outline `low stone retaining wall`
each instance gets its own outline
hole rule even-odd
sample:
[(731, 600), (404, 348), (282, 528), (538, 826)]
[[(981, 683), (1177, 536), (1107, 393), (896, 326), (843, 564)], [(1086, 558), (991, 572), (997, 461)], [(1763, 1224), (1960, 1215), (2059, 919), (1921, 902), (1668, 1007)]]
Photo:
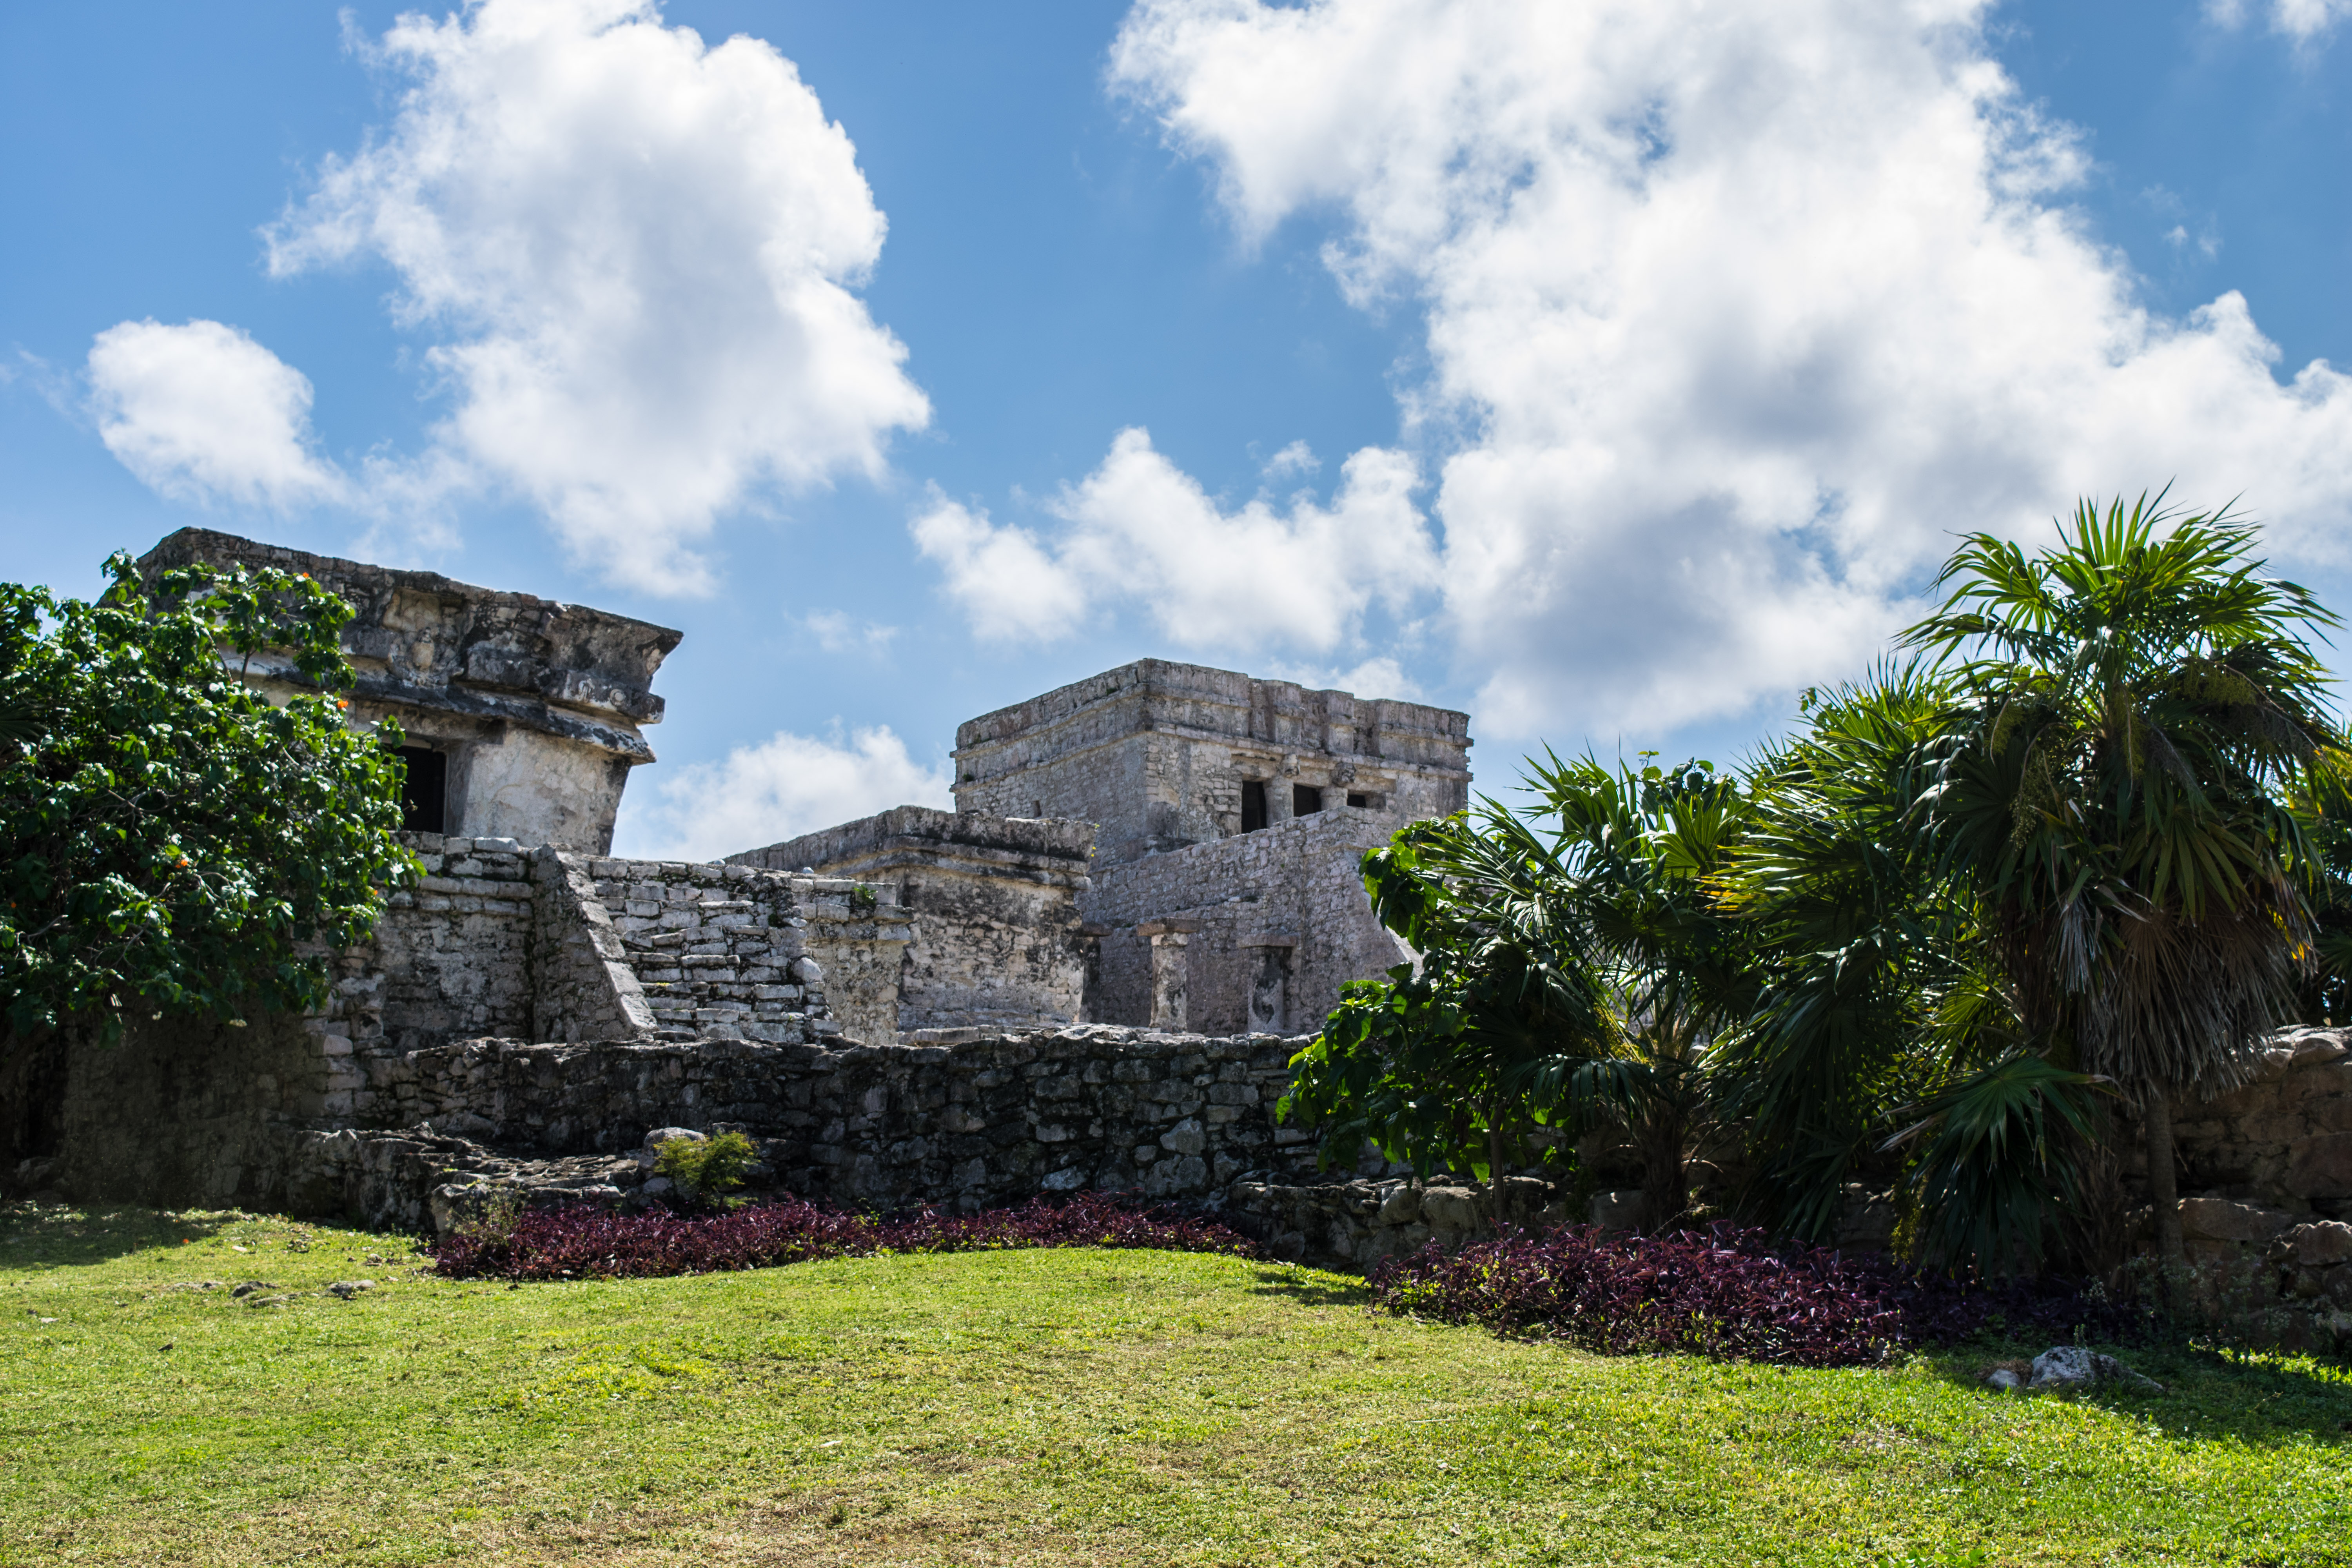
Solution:
[(2352, 1032), (2340, 1029), (2297, 1029), (2279, 1036), (2251, 1084), (2204, 1104), (2175, 1107), (2175, 1137), (2180, 1163), (2179, 1191), (2320, 1217), (2352, 1220)]
[[(121, 1047), (78, 1056), (64, 1106), (69, 1150), (59, 1178), (76, 1194), (149, 1203), (237, 1205), (419, 1226), (448, 1221), (457, 1192), (485, 1183), (612, 1204), (637, 1201), (646, 1169), (636, 1153), (653, 1129), (741, 1130), (761, 1143), (763, 1187), (885, 1211), (926, 1203), (968, 1211), (1080, 1188), (1129, 1192), (1217, 1210), (1283, 1257), (1360, 1268), (1431, 1242), (1457, 1243), (1486, 1229), (1485, 1193), (1467, 1184), (1412, 1184), (1374, 1156), (1355, 1172), (1318, 1173), (1311, 1133), (1273, 1120), (1299, 1038), (1165, 1034), (1102, 1026), (962, 1033), (909, 1047), (719, 1040), (531, 1043), (498, 1039), (360, 1052), (317, 1020), (256, 1019), (252, 1028), (135, 1029)], [(2352, 1054), (2346, 1031), (2300, 1031), (2283, 1037), (2255, 1084), (2181, 1117), (2185, 1229), (2193, 1259), (2217, 1276), (2251, 1280), (2321, 1322), (2352, 1312), (2352, 1180), (2337, 1165), (2352, 1135)], [(1507, 1184), (1505, 1219), (1522, 1225), (1627, 1222), (1639, 1194), (1602, 1194), (1570, 1215), (1559, 1191), (1531, 1177)], [(1883, 1244), (1887, 1213), (1857, 1189), (1841, 1245)]]
[[(1284, 1259), (1367, 1270), (1382, 1259), (1419, 1249), (1433, 1240), (1450, 1249), (1488, 1234), (1493, 1203), (1487, 1189), (1443, 1183), (1425, 1185), (1402, 1177), (1304, 1185), (1234, 1182), (1223, 1196), (1222, 1217)], [(1528, 1227), (1556, 1226), (1570, 1220), (1562, 1189), (1535, 1177), (1506, 1177), (1501, 1211), (1506, 1223)]]
[(527, 1186), (629, 1188), (635, 1181), (620, 1164), (657, 1127), (743, 1131), (760, 1142), (769, 1185), (820, 1200), (886, 1210), (929, 1203), (968, 1211), (1022, 1201), (1041, 1191), (1109, 1190), (1213, 1205), (1238, 1180), (1305, 1183), (1316, 1170), (1311, 1135), (1276, 1123), (1272, 1113), (1299, 1041), (1269, 1037), (1208, 1037), (1085, 1026), (910, 1047), (770, 1046), (744, 1041), (541, 1045), (488, 1039), (368, 1061), (369, 1098), (385, 1126), (348, 1130), (280, 1122), (282, 1137), (299, 1146), (276, 1184), (308, 1207), (357, 1212), (381, 1223), (415, 1223), (452, 1170), (476, 1179), (522, 1181), (521, 1165), (556, 1162), (562, 1169)]
[(735, 1128), (765, 1141), (780, 1181), (806, 1195), (881, 1205), (951, 1201), (976, 1206), (1055, 1190), (1133, 1188), (1158, 1197), (1202, 1195), (1251, 1171), (1311, 1171), (1311, 1139), (1271, 1116), (1299, 1041), (1266, 1037), (1209, 1037), (1080, 1026), (922, 1047), (769, 1046), (740, 1041), (550, 1046), (487, 1040), (421, 1051), (375, 1067), (377, 1100), (398, 1126), (425, 1124), (491, 1144), (561, 1153), (615, 1152), (635, 1148), (653, 1127)]

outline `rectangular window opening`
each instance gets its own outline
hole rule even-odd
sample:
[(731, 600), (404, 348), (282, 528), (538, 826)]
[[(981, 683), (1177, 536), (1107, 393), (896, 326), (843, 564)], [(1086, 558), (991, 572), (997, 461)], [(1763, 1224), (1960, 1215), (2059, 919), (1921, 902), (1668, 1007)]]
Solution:
[(1347, 803), (1349, 807), (1362, 809), (1374, 807), (1375, 798), (1371, 795), (1359, 792), (1350, 792), (1347, 797)]
[(1301, 784), (1293, 785), (1293, 816), (1301, 816), (1319, 812), (1323, 806), (1323, 791), (1318, 787)]
[(407, 832), (445, 833), (447, 754), (422, 747), (401, 747), (396, 753), (405, 765), (401, 792), (402, 828)]
[(1242, 785), (1241, 830), (1245, 833), (1265, 829), (1268, 824), (1266, 787), (1264, 781), (1244, 781)]

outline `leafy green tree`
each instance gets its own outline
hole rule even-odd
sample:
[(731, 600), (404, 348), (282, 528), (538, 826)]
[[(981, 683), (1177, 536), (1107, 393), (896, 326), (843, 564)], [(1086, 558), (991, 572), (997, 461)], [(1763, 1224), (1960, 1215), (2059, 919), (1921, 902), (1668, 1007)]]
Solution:
[[(314, 1008), (327, 995), (324, 951), (364, 939), (379, 916), (385, 889), (412, 875), (414, 862), (394, 837), (400, 821), (396, 726), (364, 734), (346, 728), (344, 690), (353, 680), (337, 637), (352, 609), (308, 577), (188, 566), (143, 583), (131, 559), (118, 552), (105, 564), (112, 584), (96, 602), (56, 598), (38, 587), (0, 583), (0, 1010), (20, 1041), (59, 1030), (117, 1041), (128, 1017), (206, 1015), (236, 1021), (259, 1010)], [(247, 683), (255, 654), (281, 649), (308, 689), (273, 705)]]
[(1988, 534), (1968, 535), (1937, 580), (1948, 599), (1904, 637), (1949, 668), (1957, 688), (1930, 752), (1919, 817), (1936, 854), (1976, 902), (1985, 950), (2002, 980), (2019, 1042), (2052, 1066), (2114, 1080), (2140, 1110), (2163, 1254), (2181, 1262), (2170, 1108), (2182, 1096), (2208, 1097), (2244, 1081), (2266, 1033), (2293, 1015), (2310, 960), (2320, 858), (2294, 803), (2340, 809), (2345, 742), (2326, 700), (2330, 677), (2303, 634), (2340, 624), (2302, 586), (2262, 575), (2252, 528), (2221, 514), (2175, 518), (2145, 497), (2130, 508), (2082, 503), (2054, 548), (2034, 552)]
[(1539, 804), (1520, 814), (1486, 801), (1476, 815), (1411, 826), (1364, 862), (1377, 915), (1423, 957), (1383, 980), (1350, 987), (1317, 1042), (1300, 1056), (1286, 1110), (1311, 1114), (1326, 1131), (1326, 1155), (1349, 1153), (1366, 1139), (1424, 1174), (1438, 1165), (1495, 1177), (1538, 1127), (1560, 1139), (1603, 1121), (1624, 1126), (1641, 1151), (1654, 1229), (1688, 1210), (1685, 1146), (1706, 1117), (1705, 1050), (1741, 979), (1733, 929), (1714, 912), (1704, 885), (1738, 834), (1741, 795), (1706, 763), (1631, 771), (1547, 755), (1528, 778)]

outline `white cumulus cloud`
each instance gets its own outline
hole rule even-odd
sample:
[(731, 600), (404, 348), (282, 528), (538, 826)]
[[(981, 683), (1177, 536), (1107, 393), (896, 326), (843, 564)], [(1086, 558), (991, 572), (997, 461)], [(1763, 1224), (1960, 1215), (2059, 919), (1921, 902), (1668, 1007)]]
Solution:
[[(1279, 500), (1261, 495), (1230, 510), (1153, 447), (1147, 430), (1119, 431), (1100, 467), (1047, 503), (1059, 526), (1048, 535), (991, 522), (985, 514), (940, 497), (911, 525), (919, 548), (946, 571), (947, 586), (982, 638), (1051, 640), (1101, 609), (1140, 608), (1170, 641), (1184, 647), (1334, 649), (1357, 634), (1364, 611), (1376, 601), (1400, 609), (1433, 580), (1436, 554), (1412, 495), (1419, 478), (1412, 458), (1386, 448), (1365, 448), (1349, 457), (1328, 507), (1306, 489)], [(1277, 455), (1278, 473), (1296, 469), (1306, 452), (1302, 446)]]
[(685, 765), (665, 777), (648, 778), (626, 795), (615, 835), (615, 852), (643, 858), (707, 860), (761, 847), (905, 804), (952, 809), (951, 782), (948, 769), (926, 767), (910, 757), (905, 743), (887, 726), (817, 737), (780, 731), (765, 742), (734, 749), (722, 760)]
[(894, 626), (856, 620), (846, 613), (836, 609), (817, 609), (797, 617), (800, 625), (815, 639), (819, 647), (828, 654), (860, 653), (877, 655), (886, 651), (899, 629)]
[(846, 134), (774, 47), (742, 35), (710, 47), (690, 28), (665, 26), (656, 0), (478, 0), (446, 18), (406, 14), (366, 52), (407, 82), (390, 126), (319, 170), (315, 189), (268, 231), (270, 271), (279, 277), (374, 256), (394, 270), (396, 317), (435, 338), (425, 358), (455, 402), (427, 452), (374, 467), (371, 490), (383, 507), (431, 507), (452, 491), (487, 485), (520, 494), (543, 510), (575, 556), (618, 580), (672, 593), (706, 590), (709, 566), (694, 548), (721, 512), (846, 472), (878, 473), (888, 433), (926, 424), (929, 404), (903, 370), (904, 348), (853, 292), (877, 259), (886, 230)]
[(2247, 22), (2251, 11), (2267, 11), (2270, 28), (2303, 45), (2328, 32), (2352, 12), (2352, 0), (2271, 0), (2267, 5), (2250, 5), (2247, 0), (2206, 0), (2205, 12), (2210, 19), (2225, 27), (2237, 27)]
[(97, 334), (85, 364), (90, 407), (103, 443), (142, 482), (173, 500), (278, 510), (342, 497), (348, 489), (343, 474), (314, 451), (310, 418), (314, 389), (305, 376), (243, 331), (214, 321), (197, 320), (173, 326), (150, 320), (120, 323)]
[(2086, 168), (2080, 135), (2033, 112), (1986, 47), (1983, 0), (1790, 0), (1771, 5), (1652, 0), (1530, 6), (1520, 0), (1139, 0), (1113, 50), (1112, 79), (1215, 174), (1220, 203), (1246, 239), (1305, 211), (1333, 224), (1324, 259), (1352, 300), (1415, 299), (1425, 309), (1431, 373), (1404, 395), (1413, 430), (1446, 455), (1433, 510), (1444, 527), (1443, 596), (1457, 654), (1484, 675), (1480, 719), (1499, 735), (1615, 730), (1643, 733), (1741, 712), (1814, 679), (1852, 674), (1917, 606), (1916, 595), (1960, 529), (2041, 534), (2075, 496), (2175, 485), (2174, 496), (2214, 503), (2241, 493), (2280, 553), (2340, 562), (2352, 509), (2352, 386), (2324, 361), (2276, 380), (2276, 353), (2234, 292), (2179, 321), (2143, 307), (2126, 260), (2091, 237), (2063, 198)]
[(992, 524), (986, 511), (947, 498), (933, 486), (927, 507), (910, 521), (910, 530), (921, 553), (943, 566), (949, 595), (961, 605), (976, 635), (989, 641), (1048, 640), (1066, 633), (1088, 612), (1088, 586), (1029, 530)]
[(1291, 681), (1311, 689), (1342, 690), (1360, 699), (1421, 700), (1426, 694), (1396, 658), (1386, 654), (1367, 658), (1349, 668), (1293, 664), (1276, 658), (1253, 672), (1273, 679)]

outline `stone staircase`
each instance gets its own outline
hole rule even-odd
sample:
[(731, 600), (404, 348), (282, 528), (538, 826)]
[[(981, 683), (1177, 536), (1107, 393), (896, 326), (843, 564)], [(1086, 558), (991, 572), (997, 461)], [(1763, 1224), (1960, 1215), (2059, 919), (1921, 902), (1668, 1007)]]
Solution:
[(778, 873), (670, 862), (604, 862), (597, 867), (626, 868), (627, 878), (598, 876), (596, 892), (610, 914), (656, 1022), (656, 1037), (663, 1040), (740, 1039), (768, 1043), (794, 1043), (831, 1037), (841, 1031), (826, 1006), (824, 970), (803, 950), (806, 923), (791, 878)]

